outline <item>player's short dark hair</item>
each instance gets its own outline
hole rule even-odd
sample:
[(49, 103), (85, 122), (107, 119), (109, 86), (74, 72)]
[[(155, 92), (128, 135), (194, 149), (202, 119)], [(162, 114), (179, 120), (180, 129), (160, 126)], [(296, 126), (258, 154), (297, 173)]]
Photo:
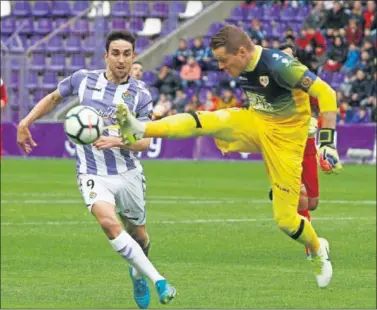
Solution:
[(134, 51), (135, 47), (135, 43), (136, 39), (132, 34), (132, 33), (126, 30), (116, 30), (111, 32), (107, 35), (106, 42), (106, 49), (107, 53), (109, 51), (109, 47), (111, 42), (117, 40), (124, 40), (130, 43), (131, 43), (133, 51)]
[(295, 45), (290, 43), (284, 43), (279, 46), (279, 50), (284, 50), (288, 48), (289, 48), (292, 50), (292, 54), (295, 58), (297, 55), (297, 49)]
[(221, 47), (225, 47), (226, 51), (231, 54), (235, 54), (241, 46), (243, 46), (250, 51), (254, 45), (250, 37), (240, 28), (236, 26), (227, 24), (216, 34), (212, 37), (210, 41), (210, 45), (211, 49), (216, 49)]
[(143, 67), (143, 65), (140, 61), (136, 61), (132, 63), (134, 64), (138, 64)]

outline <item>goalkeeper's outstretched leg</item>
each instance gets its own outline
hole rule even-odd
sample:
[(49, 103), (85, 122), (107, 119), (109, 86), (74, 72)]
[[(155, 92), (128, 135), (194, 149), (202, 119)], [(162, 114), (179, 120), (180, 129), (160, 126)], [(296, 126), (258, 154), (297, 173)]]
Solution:
[[(156, 137), (172, 139), (182, 139), (201, 136), (208, 136), (227, 141), (234, 141), (239, 139), (238, 134), (242, 123), (249, 123), (244, 121), (249, 115), (248, 110), (225, 109), (212, 112), (206, 111), (200, 112), (184, 113), (166, 117), (160, 120), (143, 123), (136, 119), (130, 112), (126, 105), (118, 105), (116, 113), (117, 121), (120, 128), (120, 134), (123, 141), (127, 144), (133, 144), (138, 140), (142, 138), (152, 137)], [(238, 126), (234, 126), (234, 122), (238, 122)]]

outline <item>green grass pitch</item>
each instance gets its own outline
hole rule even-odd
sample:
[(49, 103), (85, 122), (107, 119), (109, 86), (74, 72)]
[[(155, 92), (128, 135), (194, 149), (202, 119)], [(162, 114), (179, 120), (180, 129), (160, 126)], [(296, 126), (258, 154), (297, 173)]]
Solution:
[[(180, 162), (148, 161), (144, 163), (147, 179), (147, 225), (152, 244), (150, 258), (157, 267), (177, 289), (179, 296), (168, 306), (161, 306), (153, 289), (151, 308), (376, 308), (376, 167), (347, 165), (342, 175), (321, 175), (321, 204), (313, 214), (313, 224), (320, 235), (326, 237), (330, 242), (334, 271), (333, 281), (328, 289), (318, 289), (309, 263), (305, 258), (303, 246), (296, 244), (277, 229), (272, 220), (272, 208), (267, 199), (268, 184), (263, 163), (229, 162)], [(126, 262), (114, 252), (94, 219), (87, 211), (76, 185), (74, 160), (2, 159), (1, 172), (1, 308), (135, 308)]]

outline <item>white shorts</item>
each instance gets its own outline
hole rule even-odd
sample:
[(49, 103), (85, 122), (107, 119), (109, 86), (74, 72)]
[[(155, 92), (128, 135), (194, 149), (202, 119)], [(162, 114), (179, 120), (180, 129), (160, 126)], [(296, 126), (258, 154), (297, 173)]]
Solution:
[(133, 169), (124, 173), (116, 175), (101, 176), (89, 174), (82, 174), (78, 175), (78, 185), (87, 207), (90, 212), (94, 203), (98, 201), (105, 201), (114, 205), (117, 213), (124, 217), (134, 224), (137, 225), (144, 225), (146, 220), (145, 203), (146, 180), (143, 172), (138, 169)]

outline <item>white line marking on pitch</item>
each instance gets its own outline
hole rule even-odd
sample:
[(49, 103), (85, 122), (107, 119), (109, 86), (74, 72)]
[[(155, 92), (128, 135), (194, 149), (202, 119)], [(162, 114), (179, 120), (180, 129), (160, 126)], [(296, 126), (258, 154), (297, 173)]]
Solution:
[[(245, 199), (229, 198), (215, 199), (213, 200), (204, 198), (197, 197), (193, 200), (182, 198), (176, 199), (179, 197), (172, 197), (172, 199), (158, 199), (158, 195), (153, 199), (147, 199), (147, 203), (160, 204), (178, 204), (182, 203), (198, 205), (211, 204), (259, 204), (270, 204), (272, 201), (265, 199)], [(84, 204), (83, 200), (79, 199), (30, 199), (20, 200), (6, 199), (1, 201), (2, 204), (80, 204)], [(376, 205), (376, 201), (372, 200), (321, 200), (321, 203), (326, 204), (343, 204)], [(193, 197), (189, 197), (192, 199)]]
[[(203, 219), (181, 220), (171, 220), (151, 221), (148, 223), (155, 224), (199, 224), (222, 223), (234, 223), (257, 222), (273, 222), (273, 218), (241, 218), (239, 219)], [(24, 223), (16, 222), (1, 222), (1, 226), (12, 226), (35, 225), (35, 226), (42, 225), (75, 225), (98, 224), (94, 221), (40, 221), (38, 222), (22, 222)], [(342, 221), (365, 220), (371, 220), (375, 221), (377, 217), (337, 217), (327, 217), (311, 218), (315, 221)]]

